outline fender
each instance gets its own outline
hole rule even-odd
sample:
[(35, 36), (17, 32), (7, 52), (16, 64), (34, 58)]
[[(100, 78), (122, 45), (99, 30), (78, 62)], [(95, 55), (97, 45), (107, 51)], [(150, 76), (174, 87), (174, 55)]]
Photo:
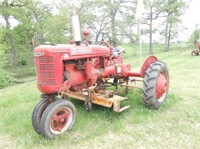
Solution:
[(141, 67), (140, 72), (141, 77), (144, 78), (145, 74), (145, 72), (149, 66), (151, 64), (159, 60), (154, 56), (152, 55), (150, 56), (148, 56), (144, 61)]

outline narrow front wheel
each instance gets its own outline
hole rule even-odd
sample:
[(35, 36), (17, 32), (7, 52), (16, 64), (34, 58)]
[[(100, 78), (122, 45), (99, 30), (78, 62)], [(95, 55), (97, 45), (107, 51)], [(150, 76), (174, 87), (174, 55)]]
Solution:
[(76, 117), (76, 110), (74, 105), (69, 101), (65, 99), (59, 99), (49, 105), (44, 112), (42, 116), (40, 125), (41, 127), (42, 132), (45, 137), (52, 138), (61, 134), (72, 128), (72, 127), (74, 124)]
[(40, 125), (40, 121), (43, 113), (47, 107), (51, 102), (46, 98), (44, 98), (38, 102), (34, 109), (32, 113), (32, 125), (37, 134), (41, 135), (42, 134), (41, 132)]

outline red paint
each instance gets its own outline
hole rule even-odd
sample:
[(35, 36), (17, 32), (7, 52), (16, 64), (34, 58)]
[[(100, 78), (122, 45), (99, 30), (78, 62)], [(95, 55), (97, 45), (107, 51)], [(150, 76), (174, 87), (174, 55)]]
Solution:
[(88, 41), (89, 43), (88, 38), (88, 37), (90, 33), (90, 31), (86, 29), (83, 31), (83, 35), (85, 36), (85, 45), (88, 46)]
[(49, 94), (55, 93), (56, 89), (57, 91), (58, 89), (62, 83), (63, 73), (63, 64), (62, 59), (59, 59), (59, 56), (52, 54), (48, 53), (48, 56), (43, 56), (35, 57), (36, 63), (37, 81), (37, 85), (39, 90), (44, 93)]
[(166, 92), (168, 87), (168, 83), (164, 75), (162, 74), (161, 73), (157, 81), (157, 86), (156, 91), (157, 99), (158, 99)]
[(198, 49), (200, 50), (200, 43), (198, 43), (196, 44)]
[(102, 78), (106, 77), (110, 75), (116, 75), (116, 68), (113, 66), (109, 66), (111, 67), (105, 67), (105, 69), (101, 72), (101, 76)]
[[(98, 78), (111, 78), (115, 77), (122, 78), (131, 76), (134, 77), (144, 77), (145, 72), (148, 66), (153, 62), (157, 61), (157, 58), (153, 56), (148, 57), (143, 64), (140, 73), (131, 71), (131, 67), (130, 64), (123, 64), (123, 57), (119, 56), (112, 57), (112, 52), (113, 48), (109, 45), (109, 48), (104, 46), (96, 45), (85, 45), (78, 46), (74, 45), (45, 45), (37, 47), (34, 51), (36, 61), (38, 89), (42, 92), (48, 94), (53, 94), (57, 92), (60, 93), (65, 91), (69, 89), (73, 91), (82, 89), (87, 88), (95, 84)], [(86, 37), (90, 33), (85, 31), (84, 34)]]
[(93, 76), (92, 73), (93, 75), (92, 70), (92, 63), (89, 61), (84, 64), (85, 68), (85, 72), (87, 80), (88, 79), (92, 79)]
[(64, 108), (61, 108), (56, 111), (54, 113), (50, 121), (50, 125), (53, 130), (56, 131), (61, 131), (63, 127), (64, 128), (65, 127), (68, 121), (69, 113), (69, 111)]
[[(68, 89), (74, 90), (78, 90), (92, 86), (96, 81), (98, 77), (98, 71), (94, 68), (91, 66), (90, 62), (86, 62), (85, 69), (80, 69), (80, 70), (76, 68), (76, 64), (66, 64), (65, 67), (65, 76), (67, 79), (62, 85), (60, 89), (59, 87), (59, 92), (62, 92)], [(86, 72), (90, 72), (91, 73), (86, 73)]]
[(143, 63), (140, 71), (141, 77), (144, 78), (145, 74), (146, 71), (149, 65), (154, 62), (158, 61), (158, 59), (154, 56), (150, 55), (152, 56), (147, 57)]
[(126, 76), (139, 77), (141, 77), (141, 74), (137, 72), (127, 71), (126, 74)]
[[(63, 61), (66, 60), (71, 60), (83, 58), (99, 57), (103, 56), (110, 55), (110, 49), (106, 47), (102, 46), (90, 45), (91, 46), (87, 47), (84, 45), (79, 46), (73, 45), (43, 45), (38, 47), (34, 49), (34, 51), (36, 63), (37, 81), (37, 85), (39, 90), (44, 93), (49, 94), (53, 94), (58, 91), (58, 89), (62, 86), (63, 80), (64, 70), (64, 66)], [(74, 48), (76, 51), (75, 53), (71, 53)], [(81, 75), (83, 77), (84, 73), (83, 70)], [(80, 52), (84, 50), (85, 50), (84, 53)], [(80, 82), (84, 82), (86, 80), (84, 80)], [(80, 71), (77, 73), (80, 74)]]

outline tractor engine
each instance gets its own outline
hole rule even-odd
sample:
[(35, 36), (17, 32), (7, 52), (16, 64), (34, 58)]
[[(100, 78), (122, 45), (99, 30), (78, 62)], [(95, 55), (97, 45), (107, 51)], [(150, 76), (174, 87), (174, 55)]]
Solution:
[(76, 61), (65, 61), (64, 72), (64, 81), (63, 85), (59, 90), (60, 92), (64, 91), (68, 89), (75, 91), (82, 89), (87, 88), (93, 85), (97, 82), (98, 84), (97, 80), (101, 80), (107, 78), (112, 78), (117, 77), (119, 78), (124, 76), (129, 69), (130, 71), (130, 64), (126, 65), (122, 64), (122, 59), (121, 57), (110, 61), (105, 58), (101, 57), (99, 58), (91, 58), (90, 60), (84, 59), (83, 59)]
[(100, 75), (100, 72), (97, 67), (96, 69), (93, 62), (96, 61), (98, 61), (98, 58), (95, 58), (95, 59), (88, 61), (86, 59), (82, 59), (77, 61), (65, 61), (64, 72), (64, 83), (65, 89), (63, 88), (59, 89), (65, 91), (63, 90), (69, 89), (75, 91), (85, 88), (87, 88), (94, 84), (97, 80), (97, 79)]
[(83, 45), (82, 48), (78, 47), (74, 45), (54, 46), (46, 45), (48, 46), (41, 46), (35, 49), (35, 57), (36, 61), (37, 73), (38, 86), (39, 90), (46, 94), (53, 94), (57, 92), (59, 93), (64, 92), (67, 90), (75, 91), (90, 87), (96, 83), (100, 80), (107, 78), (122, 78), (127, 76), (130, 69), (130, 64), (123, 64), (123, 58), (119, 55), (122, 51), (117, 53), (115, 49), (112, 50), (114, 54), (110, 56), (109, 52), (112, 51), (109, 49), (102, 46), (97, 46), (87, 47)]

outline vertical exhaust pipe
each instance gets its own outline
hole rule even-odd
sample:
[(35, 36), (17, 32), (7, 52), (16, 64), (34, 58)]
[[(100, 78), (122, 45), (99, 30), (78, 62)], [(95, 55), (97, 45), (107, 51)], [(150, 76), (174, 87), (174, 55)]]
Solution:
[(78, 15), (73, 15), (72, 18), (71, 22), (72, 20), (72, 27), (73, 35), (73, 39), (75, 42), (80, 44), (81, 38), (80, 28), (80, 24)]
[(78, 45), (80, 45), (81, 40), (80, 25), (79, 17), (76, 13), (76, 5), (75, 7), (76, 3), (76, 0), (74, 0), (73, 7), (73, 13), (71, 19), (72, 26), (73, 38), (74, 42)]

